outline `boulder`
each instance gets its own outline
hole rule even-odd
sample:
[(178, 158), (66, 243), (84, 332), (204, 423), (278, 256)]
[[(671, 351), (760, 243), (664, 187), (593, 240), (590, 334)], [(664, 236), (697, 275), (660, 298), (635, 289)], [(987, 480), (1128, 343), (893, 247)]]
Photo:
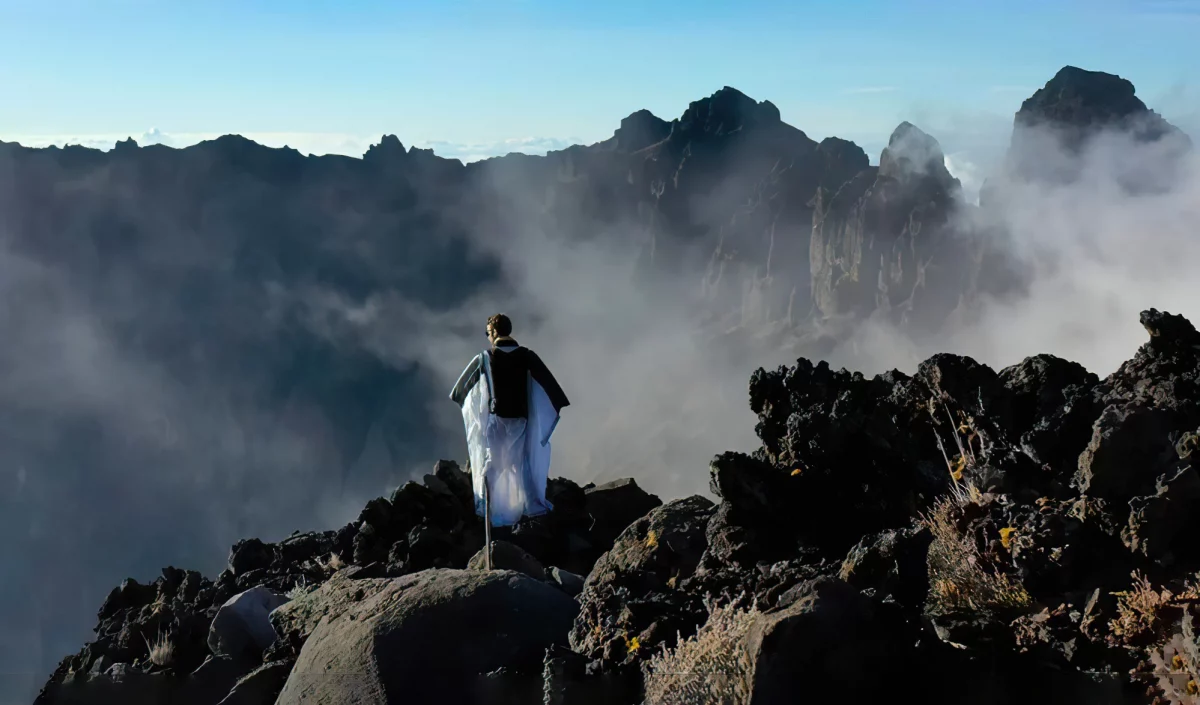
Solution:
[(591, 543), (600, 550), (607, 550), (626, 527), (663, 503), (659, 498), (644, 491), (633, 478), (623, 478), (586, 489), (585, 494), (586, 510), (592, 520), (591, 533)]
[(918, 692), (923, 669), (915, 654), (913, 633), (883, 605), (876, 603), (845, 582), (823, 579), (811, 582), (792, 604), (780, 610), (756, 617), (746, 637), (750, 668), (748, 675), (751, 705), (791, 705), (797, 702), (870, 702), (878, 697), (880, 684), (886, 683), (889, 692)]
[(669, 502), (655, 509), (626, 528), (609, 551), (603, 555), (587, 578), (580, 596), (581, 611), (571, 633), (571, 647), (578, 652), (612, 663), (639, 660), (664, 645), (673, 643), (678, 633), (689, 634), (703, 619), (703, 607), (697, 597), (683, 593), (682, 584), (695, 573), (707, 545), (706, 530), (715, 505), (707, 498), (697, 495)]
[(275, 555), (273, 547), (256, 538), (238, 541), (231, 549), (228, 561), (228, 568), (235, 577), (257, 570), (269, 568), (274, 559)]
[(308, 639), (277, 700), (278, 705), (321, 702), (372, 705), (437, 702), (495, 702), (482, 697), (506, 688), (523, 693), (525, 703), (540, 701), (542, 664), (546, 648), (564, 644), (578, 608), (576, 602), (551, 585), (512, 571), (485, 572), (449, 569), (433, 569), (382, 582), (382, 588), (336, 617), (323, 619)]
[(215, 703), (224, 698), (236, 684), (241, 677), (253, 670), (255, 664), (247, 659), (234, 659), (227, 656), (210, 656), (196, 670), (189, 674), (181, 689), (186, 695), (189, 702), (202, 703)]
[(1178, 459), (1171, 434), (1183, 428), (1179, 413), (1167, 410), (1127, 404), (1108, 406), (1094, 424), (1091, 440), (1079, 457), (1073, 484), (1081, 493), (1113, 502), (1127, 502), (1130, 498), (1154, 493), (1157, 478), (1172, 468)]
[(932, 536), (926, 527), (911, 527), (901, 530), (890, 530), (866, 537), (849, 552), (841, 565), (840, 578), (860, 589), (871, 589), (877, 597), (891, 596), (905, 606), (920, 609), (923, 605), (929, 589), (927, 558)]
[[(516, 545), (505, 541), (492, 541), (492, 570), (510, 570), (524, 574), (538, 580), (547, 580), (547, 574), (545, 569), (537, 559)], [(486, 564), (486, 552), (482, 549), (468, 561), (467, 568), (471, 570), (485, 570)]]
[(288, 602), (288, 598), (262, 587), (257, 587), (235, 595), (222, 605), (215, 616), (209, 631), (208, 646), (214, 654), (239, 659), (253, 653), (260, 654), (276, 640), (276, 633), (269, 618), (272, 611)]
[(584, 588), (585, 578), (575, 573), (556, 567), (551, 567), (548, 572), (550, 580), (565, 592), (573, 597), (578, 596)]
[(1171, 565), (1179, 561), (1194, 569), (1200, 556), (1200, 548), (1195, 540), (1196, 530), (1200, 525), (1200, 475), (1192, 466), (1185, 466), (1173, 474), (1160, 477), (1154, 494), (1129, 500), (1130, 510), (1128, 524), (1122, 534), (1126, 546), (1131, 550), (1150, 557), (1160, 564)]
[(270, 622), (278, 636), (298, 647), (302, 645), (324, 619), (335, 620), (355, 605), (383, 590), (390, 582), (386, 579), (374, 577), (354, 578), (367, 571), (361, 568), (341, 570), (316, 590), (300, 596), (270, 613)]
[(273, 705), (287, 679), (293, 665), (291, 661), (274, 661), (261, 666), (240, 678), (227, 695), (216, 705)]

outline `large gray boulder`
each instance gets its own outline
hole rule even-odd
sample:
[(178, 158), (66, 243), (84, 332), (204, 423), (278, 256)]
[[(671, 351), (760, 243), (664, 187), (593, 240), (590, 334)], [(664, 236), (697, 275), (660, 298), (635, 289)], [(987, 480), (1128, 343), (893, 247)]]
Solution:
[(317, 589), (299, 596), (270, 613), (270, 621), (276, 633), (286, 641), (297, 646), (302, 645), (323, 620), (335, 620), (350, 608), (384, 589), (390, 582), (385, 579), (357, 579), (353, 577), (354, 569), (340, 570)]
[(398, 705), (402, 703), (462, 702), (485, 703), (540, 701), (542, 661), (547, 647), (564, 645), (579, 606), (558, 588), (516, 572), (433, 569), (391, 580), (335, 616), (323, 618), (303, 646), (276, 705)]
[(232, 597), (220, 607), (211, 625), (207, 642), (213, 654), (226, 656), (236, 659), (255, 653), (260, 657), (262, 652), (274, 642), (276, 634), (269, 618), (272, 611), (288, 602), (286, 597), (261, 586), (247, 590)]

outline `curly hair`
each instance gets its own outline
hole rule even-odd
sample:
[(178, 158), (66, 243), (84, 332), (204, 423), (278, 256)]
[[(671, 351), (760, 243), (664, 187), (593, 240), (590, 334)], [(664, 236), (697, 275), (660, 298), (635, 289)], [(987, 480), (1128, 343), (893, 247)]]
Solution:
[(511, 335), (512, 331), (512, 323), (508, 316), (502, 313), (498, 313), (488, 318), (487, 322), (487, 326), (493, 329), (498, 336), (502, 337)]

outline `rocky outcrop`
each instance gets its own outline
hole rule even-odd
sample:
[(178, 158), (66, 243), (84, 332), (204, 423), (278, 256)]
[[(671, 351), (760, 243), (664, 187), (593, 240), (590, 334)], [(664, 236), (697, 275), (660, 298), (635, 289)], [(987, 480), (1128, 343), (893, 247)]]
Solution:
[(1120, 76), (1068, 66), (1063, 68), (1044, 86), (1023, 102), (1014, 119), (1014, 129), (1009, 154), (1009, 169), (1024, 179), (1072, 179), (1076, 174), (1065, 170), (1066, 163), (1055, 160), (1054, 156), (1078, 156), (1089, 141), (1104, 131), (1120, 132), (1141, 143), (1172, 142), (1175, 148), (1188, 149), (1191, 139), (1136, 97), (1134, 85)]
[[(167, 568), (156, 582), (146, 586), (131, 579), (114, 589), (98, 612), (97, 639), (63, 661), (40, 694), (37, 705), (65, 703), (183, 702), (210, 705), (226, 696), (244, 699), (268, 689), (279, 669), (292, 665), (321, 622), (337, 620), (389, 584), (387, 580), (439, 569), (464, 569), (481, 558), (483, 527), (474, 510), (468, 475), (451, 461), (440, 461), (421, 483), (406, 483), (388, 496), (369, 501), (356, 521), (337, 531), (294, 535), (274, 544), (255, 538), (240, 541), (229, 550), (228, 567), (214, 582), (195, 572)], [(515, 527), (495, 529), (497, 568), (513, 567), (568, 602), (581, 590), (580, 580), (623, 530), (662, 502), (627, 479), (584, 489), (563, 478), (553, 478), (548, 492), (557, 509), (549, 515), (524, 519)], [(568, 626), (562, 629), (562, 644), (566, 644)], [(274, 663), (268, 673), (255, 670)]]
[(959, 304), (961, 297), (971, 294), (978, 253), (970, 234), (959, 182), (946, 169), (941, 148), (934, 139), (906, 121), (895, 130), (881, 156), (879, 167), (861, 171), (850, 181), (816, 193), (809, 261), (811, 271), (813, 304), (823, 317), (861, 319), (876, 314), (921, 331), (935, 330)]
[(1091, 147), (1114, 152), (1105, 161), (1109, 169), (1116, 169), (1117, 182), (1129, 192), (1162, 190), (1177, 182), (1182, 157), (1192, 150), (1191, 138), (1136, 98), (1134, 84), (1121, 76), (1066, 66), (1021, 105), (1014, 118), (1012, 137), (1001, 173), (984, 184), (980, 197), (980, 205), (1000, 211), (1010, 199), (1019, 199), (1021, 184), (1041, 189), (1048, 185), (1062, 185), (1077, 182), (1087, 165), (1087, 153)]
[(706, 548), (705, 530), (714, 508), (711, 501), (700, 495), (670, 502), (654, 509), (624, 530), (611, 550), (601, 557), (585, 581), (580, 599), (581, 611), (571, 632), (571, 646), (576, 652), (610, 666), (636, 663), (662, 645), (695, 628), (702, 605), (681, 588), (694, 573)]

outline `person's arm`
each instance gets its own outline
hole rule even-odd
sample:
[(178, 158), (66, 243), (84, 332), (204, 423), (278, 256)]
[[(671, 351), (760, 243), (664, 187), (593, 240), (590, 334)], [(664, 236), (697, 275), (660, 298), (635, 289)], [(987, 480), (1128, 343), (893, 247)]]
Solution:
[(537, 354), (527, 348), (528, 366), (532, 377), (544, 390), (555, 408), (556, 412), (569, 405), (570, 403), (565, 393), (553, 375)]
[(467, 366), (452, 389), (449, 397), (461, 407), (465, 402), (467, 396), (471, 390), (478, 382), (481, 374), (480, 355), (476, 355)]

